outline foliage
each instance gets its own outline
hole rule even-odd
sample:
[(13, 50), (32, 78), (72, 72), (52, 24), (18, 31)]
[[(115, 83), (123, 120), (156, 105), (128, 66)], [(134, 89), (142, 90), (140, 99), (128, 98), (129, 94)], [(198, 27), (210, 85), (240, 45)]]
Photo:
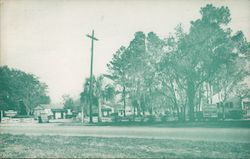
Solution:
[(64, 105), (64, 109), (71, 109), (71, 111), (74, 107), (75, 106), (73, 98), (68, 95), (63, 95), (62, 97), (64, 102), (63, 105)]
[[(233, 34), (231, 29), (227, 27), (231, 20), (229, 7), (216, 7), (209, 4), (200, 9), (201, 18), (191, 22), (191, 26), (189, 32), (185, 33), (181, 25), (178, 25), (174, 34), (165, 39), (160, 39), (155, 33), (151, 32), (146, 35), (142, 32), (136, 32), (134, 38), (127, 47), (123, 46), (116, 52), (108, 65), (109, 71), (108, 77), (116, 84), (122, 88), (122, 99), (124, 103), (124, 110), (127, 102), (139, 111), (152, 111), (154, 109), (165, 108), (165, 110), (171, 109), (179, 114), (179, 111), (188, 110), (190, 120), (194, 120), (195, 109), (200, 105), (202, 98), (212, 98), (213, 94), (223, 91), (225, 94), (224, 99), (228, 98), (230, 92), (248, 92), (247, 90), (242, 91), (241, 84), (249, 74), (248, 68), (249, 64), (250, 44), (246, 39), (241, 31), (239, 31)], [(213, 87), (215, 91), (207, 88), (206, 86)], [(205, 96), (205, 91), (209, 92)]]
[[(90, 84), (90, 78), (86, 78), (85, 80), (83, 92), (81, 92), (80, 97), (80, 101), (82, 105), (84, 108), (84, 112), (88, 113), (89, 112), (89, 108), (88, 105), (89, 107), (90, 97), (90, 90), (89, 92)], [(93, 94), (92, 100), (92, 104), (95, 109), (98, 105), (97, 99), (95, 95)], [(94, 76), (93, 77), (93, 92), (96, 92), (95, 87), (96, 89), (95, 84), (96, 86), (96, 80)]]
[(105, 85), (104, 91), (104, 95), (105, 101), (109, 101), (113, 102), (115, 98), (116, 92), (115, 93), (115, 88), (112, 84), (109, 84)]
[[(107, 65), (108, 69), (110, 70), (110, 74), (105, 76), (113, 80), (116, 86), (120, 86), (122, 90), (122, 91), (118, 90), (120, 91), (118, 92), (122, 92), (122, 97), (124, 109), (125, 110), (126, 106), (126, 100), (127, 92), (126, 88), (127, 88), (129, 84), (128, 81), (128, 68), (130, 67), (129, 58), (129, 54), (127, 49), (123, 46), (121, 46), (119, 50), (114, 54), (112, 60)], [(124, 116), (126, 116), (126, 114), (124, 110)]]
[(23, 103), (27, 109), (28, 113), (32, 113), (33, 109), (34, 108), (39, 104), (47, 104), (51, 101), (50, 100), (49, 96), (47, 96), (47, 92), (48, 86), (44, 83), (39, 81), (39, 79), (35, 76), (31, 74), (26, 73), (20, 70), (13, 69), (9, 68), (6, 66), (4, 66), (0, 67), (0, 103), (1, 109), (7, 110), (10, 109), (22, 111), (20, 110), (21, 104), (18, 103)]
[[(115, 97), (115, 90), (113, 86), (114, 85), (109, 84), (105, 85), (104, 81), (104, 77), (105, 76), (101, 75), (97, 77), (97, 78), (93, 76), (93, 95), (92, 99), (93, 109), (97, 111), (97, 107), (102, 106), (100, 105), (106, 101), (113, 101)], [(89, 95), (90, 97), (89, 90), (90, 80), (91, 79), (87, 78), (85, 80), (83, 92), (80, 95), (80, 100), (82, 104), (83, 106), (84, 104), (84, 110), (85, 112), (89, 112)]]

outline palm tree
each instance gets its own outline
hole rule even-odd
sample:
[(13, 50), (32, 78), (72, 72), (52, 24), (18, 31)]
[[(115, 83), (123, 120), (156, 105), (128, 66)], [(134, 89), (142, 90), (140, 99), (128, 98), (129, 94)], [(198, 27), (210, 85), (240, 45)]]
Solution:
[(104, 77), (101, 75), (100, 75), (95, 82), (94, 86), (94, 90), (93, 90), (98, 101), (98, 118), (99, 122), (101, 121), (102, 113), (102, 102), (104, 98), (104, 94), (103, 81)]
[(105, 84), (104, 93), (104, 97), (105, 101), (108, 101), (113, 102), (115, 97), (115, 93), (116, 94), (114, 86), (111, 84), (107, 84), (106, 86)]
[[(114, 86), (110, 84), (104, 85), (104, 77), (105, 76), (101, 75), (97, 77), (98, 78), (93, 77), (93, 96), (92, 100), (93, 105), (98, 106), (98, 117), (99, 121), (101, 121), (102, 113), (102, 104), (106, 101), (113, 101), (115, 96), (115, 90)], [(82, 93), (80, 95), (80, 99), (81, 103), (85, 105), (89, 105), (89, 89), (90, 79), (86, 77), (84, 85), (84, 89)], [(85, 108), (85, 112), (89, 109)]]

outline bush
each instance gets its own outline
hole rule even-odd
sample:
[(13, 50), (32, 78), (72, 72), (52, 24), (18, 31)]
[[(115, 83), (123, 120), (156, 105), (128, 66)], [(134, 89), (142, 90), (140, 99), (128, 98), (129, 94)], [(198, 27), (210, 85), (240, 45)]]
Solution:
[(234, 119), (241, 119), (243, 116), (243, 111), (241, 110), (233, 110), (229, 112), (229, 118)]
[(204, 120), (203, 119), (203, 113), (204, 112), (200, 111), (196, 113), (196, 117), (198, 121)]

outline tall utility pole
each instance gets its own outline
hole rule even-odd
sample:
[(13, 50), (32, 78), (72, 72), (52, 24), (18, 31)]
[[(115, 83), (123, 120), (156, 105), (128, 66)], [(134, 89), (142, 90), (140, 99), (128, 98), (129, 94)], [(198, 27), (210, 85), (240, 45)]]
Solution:
[(92, 43), (91, 44), (91, 56), (90, 71), (90, 78), (89, 93), (89, 109), (90, 123), (93, 123), (92, 112), (92, 99), (93, 93), (92, 88), (93, 90), (93, 83), (92, 85), (93, 81), (93, 54), (94, 44), (94, 40), (98, 41), (98, 39), (94, 37), (94, 30), (92, 30), (92, 34), (91, 36), (87, 34), (86, 36), (90, 38), (91, 38)]

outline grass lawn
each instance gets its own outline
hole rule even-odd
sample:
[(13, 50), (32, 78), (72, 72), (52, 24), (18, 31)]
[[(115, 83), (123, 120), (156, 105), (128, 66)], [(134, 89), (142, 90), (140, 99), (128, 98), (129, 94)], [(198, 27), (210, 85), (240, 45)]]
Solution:
[(239, 143), (217, 142), (198, 141), (155, 139), (120, 138), (87, 137), (78, 137), (56, 136), (30, 136), (20, 135), (0, 134), (0, 158), (33, 158), (37, 157), (42, 158), (54, 157), (59, 158), (71, 158), (76, 157), (87, 158), (91, 157), (106, 158), (175, 158), (250, 158), (250, 143)]

